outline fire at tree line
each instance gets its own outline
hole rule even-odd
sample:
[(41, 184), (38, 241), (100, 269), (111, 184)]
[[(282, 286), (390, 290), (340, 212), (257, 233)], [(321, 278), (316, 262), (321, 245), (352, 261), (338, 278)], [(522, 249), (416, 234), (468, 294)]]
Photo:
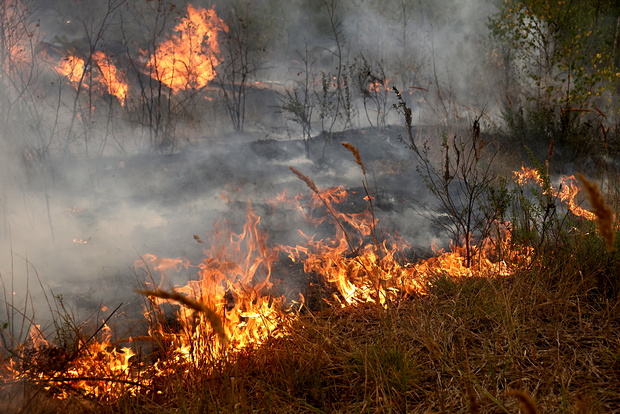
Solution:
[[(0, 6), (0, 109), (5, 177), (26, 176), (19, 181), (40, 192), (53, 240), (57, 244), (49, 200), (58, 168), (85, 161), (85, 177), (93, 188), (101, 184), (108, 159), (120, 170), (144, 150), (154, 157), (171, 156), (215, 143), (227, 134), (268, 149), (264, 160), (288, 162), (281, 192), (261, 203), (260, 210), (295, 224), (295, 243), (276, 242), (248, 195), (243, 223), (218, 220), (208, 239), (193, 233), (186, 239), (201, 246), (201, 262), (140, 252), (133, 265), (143, 303), (135, 331), (113, 323), (124, 310), (103, 305), (84, 323), (76, 319), (61, 295), (42, 293), (51, 321), (37, 322), (30, 291), (21, 299), (13, 291), (16, 267), (2, 264), (3, 297), (0, 410), (8, 412), (53, 412), (61, 407), (72, 412), (171, 412), (181, 407), (187, 412), (424, 412), (541, 412), (562, 405), (564, 412), (611, 412), (620, 409), (620, 395), (595, 381), (594, 377), (618, 385), (619, 360), (617, 303), (619, 295), (616, 211), (618, 207), (618, 111), (620, 6), (613, 2), (532, 0), (472, 1), (458, 8), (453, 0), (429, 1), (318, 0), (237, 2), (100, 1), (85, 16), (82, 1), (6, 0)], [(570, 365), (576, 385), (545, 371), (552, 379), (537, 387), (526, 381), (521, 355), (484, 378), (491, 348), (476, 348), (477, 333), (460, 325), (458, 338), (446, 333), (441, 341), (425, 336), (409, 342), (444, 368), (415, 362), (397, 340), (385, 355), (374, 348), (390, 335), (338, 346), (352, 351), (344, 364), (311, 378), (285, 370), (297, 352), (283, 344), (320, 343), (315, 358), (330, 367), (341, 356), (324, 357), (335, 339), (319, 333), (334, 320), (360, 323), (359, 333), (380, 326), (395, 334), (403, 309), (412, 314), (430, 306), (478, 302), (476, 289), (507, 301), (497, 308), (509, 308), (510, 285), (532, 278), (533, 313), (557, 300), (569, 315), (575, 315), (590, 344), (605, 350), (591, 360), (592, 372)], [(419, 202), (436, 233), (450, 242), (417, 252), (398, 230), (382, 226), (408, 207), (395, 207), (399, 190), (411, 197), (420, 189), (380, 188), (377, 182), (406, 187), (406, 174), (419, 176), (429, 204)], [(2, 184), (3, 236), (10, 233), (12, 188), (7, 177)], [(234, 180), (222, 191), (220, 203), (232, 209), (245, 189)], [(357, 186), (322, 186), (327, 170), (349, 166), (342, 179)], [(491, 325), (505, 321), (515, 333), (519, 323), (490, 308), (481, 312)], [(445, 360), (453, 340), (463, 352), (456, 367)], [(283, 280), (292, 274), (303, 275), (303, 287), (283, 289)], [(267, 362), (261, 374), (239, 373), (259, 360)], [(372, 149), (382, 145), (398, 156), (387, 161)], [(605, 335), (588, 319), (606, 318)], [(545, 334), (539, 333), (540, 355), (547, 355)], [(291, 155), (283, 144), (294, 141), (299, 154)], [(269, 381), (288, 374), (292, 382), (284, 384)], [(343, 391), (352, 380), (362, 392)], [(90, 240), (73, 238), (75, 246), (86, 246)], [(184, 387), (197, 395), (178, 397)], [(187, 283), (169, 283), (189, 274)], [(580, 287), (566, 294), (564, 285)], [(451, 320), (463, 317), (458, 307)], [(42, 292), (47, 283), (37, 276)]]

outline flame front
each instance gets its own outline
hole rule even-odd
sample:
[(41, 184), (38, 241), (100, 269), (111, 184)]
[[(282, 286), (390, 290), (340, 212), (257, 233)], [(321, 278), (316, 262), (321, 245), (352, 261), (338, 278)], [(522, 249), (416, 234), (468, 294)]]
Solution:
[(346, 214), (339, 211), (336, 205), (346, 202), (347, 193), (341, 186), (314, 193), (311, 201), (306, 204), (299, 202), (300, 198), (295, 198), (299, 209), (304, 212), (305, 220), (316, 225), (331, 217), (336, 233), (333, 238), (316, 239), (316, 235), (308, 235), (300, 232), (306, 244), (293, 247), (280, 246), (281, 250), (288, 253), (290, 260), (303, 262), (305, 272), (319, 274), (324, 281), (335, 288), (337, 292), (329, 302), (343, 307), (363, 303), (378, 303), (385, 307), (390, 302), (407, 295), (426, 294), (429, 278), (441, 273), (457, 278), (474, 276), (505, 275), (509, 273), (509, 267), (505, 262), (492, 260), (499, 243), (502, 248), (507, 248), (510, 241), (507, 231), (501, 231), (501, 240), (485, 240), (479, 248), (471, 247), (479, 253), (472, 266), (466, 267), (464, 250), (454, 247), (448, 252), (438, 252), (437, 256), (411, 264), (406, 259), (410, 246), (395, 234), (389, 239), (378, 240), (376, 233), (377, 221), (369, 210), (355, 214)]
[(112, 61), (110, 57), (106, 56), (104, 52), (98, 51), (93, 54), (92, 57), (98, 68), (101, 76), (98, 80), (105, 88), (107, 92), (118, 99), (121, 105), (124, 106), (128, 91), (128, 87), (127, 82), (123, 81), (119, 71)]
[(215, 67), (220, 63), (220, 50), (217, 38), (217, 32), (228, 32), (228, 27), (216, 14), (213, 8), (208, 10), (188, 5), (187, 14), (175, 27), (174, 32), (170, 39), (161, 43), (150, 58), (147, 65), (152, 77), (170, 87), (174, 93), (188, 89), (198, 89), (207, 85), (216, 75)]
[[(121, 105), (125, 104), (129, 88), (127, 83), (114, 63), (111, 58), (101, 51), (97, 51), (92, 54), (91, 58), (92, 64), (88, 66), (96, 68), (87, 73), (87, 65), (84, 59), (77, 56), (71, 55), (63, 57), (56, 68), (56, 71), (61, 75), (66, 77), (68, 82), (72, 84), (76, 89), (83, 88), (88, 89), (90, 87), (99, 93), (107, 93), (117, 98)], [(91, 78), (87, 79), (89, 73)]]
[[(344, 188), (314, 189), (311, 197), (287, 197), (284, 193), (269, 204), (274, 208), (289, 207), (290, 214), (300, 214), (317, 232), (298, 232), (305, 243), (295, 246), (269, 245), (265, 233), (260, 229), (261, 218), (248, 206), (246, 223), (240, 233), (235, 233), (225, 221), (219, 225), (201, 263), (193, 265), (185, 258), (167, 259), (145, 254), (135, 265), (162, 274), (162, 282), (158, 284), (151, 278), (142, 292), (150, 297), (145, 314), (150, 323), (149, 336), (128, 339), (153, 343), (159, 356), (145, 369), (144, 362), (138, 363), (131, 348), (115, 346), (106, 325), (97, 339), (79, 342), (73, 353), (59, 358), (63, 365), (50, 372), (37, 366), (36, 357), (30, 367), (21, 367), (13, 361), (1, 367), (6, 375), (16, 379), (26, 378), (45, 383), (45, 388), (64, 399), (77, 390), (103, 400), (110, 400), (129, 393), (143, 392), (161, 379), (176, 373), (191, 378), (193, 372), (208, 370), (213, 361), (232, 352), (263, 343), (267, 338), (286, 334), (288, 321), (297, 316), (284, 297), (273, 294), (274, 263), (286, 255), (290, 260), (303, 263), (305, 272), (317, 275), (322, 284), (335, 292), (330, 298), (321, 298), (331, 304), (342, 307), (371, 302), (385, 308), (402, 297), (427, 294), (433, 276), (444, 275), (454, 278), (508, 275), (534, 255), (527, 247), (517, 248), (511, 244), (510, 231), (497, 223), (497, 238), (479, 241), (479, 246), (470, 246), (477, 255), (470, 266), (465, 266), (465, 251), (454, 246), (449, 252), (437, 252), (435, 257), (416, 262), (407, 261), (409, 246), (397, 236), (381, 239), (377, 234), (377, 220), (370, 209), (357, 213), (342, 213), (338, 207), (345, 204), (348, 195)], [(197, 268), (197, 278), (183, 286), (163, 287), (163, 280), (172, 273)], [(43, 337), (37, 328), (31, 332), (30, 353), (40, 358), (55, 349)], [(576, 192), (570, 177), (563, 177), (561, 186), (569, 200), (574, 200)], [(522, 170), (529, 178), (541, 186), (541, 177), (528, 170)], [(332, 229), (333, 236), (319, 238), (319, 230)], [(173, 314), (166, 314), (166, 304), (172, 306)], [(204, 243), (200, 237), (194, 236), (197, 242)]]
[[(284, 298), (270, 296), (272, 266), (278, 256), (277, 249), (267, 247), (265, 234), (259, 228), (260, 218), (248, 207), (247, 221), (241, 233), (237, 234), (230, 231), (225, 223), (219, 229), (210, 249), (205, 252), (207, 258), (199, 265), (198, 280), (190, 281), (187, 285), (174, 288), (174, 292), (189, 299), (181, 304), (175, 316), (181, 327), (172, 333), (160, 324), (154, 322), (151, 334), (169, 344), (177, 362), (194, 364), (206, 359), (210, 360), (228, 350), (240, 349), (252, 344), (259, 344), (271, 335), (279, 335), (278, 328), (287, 317), (284, 307)], [(157, 307), (166, 303), (168, 299), (154, 296), (152, 300)], [(160, 309), (156, 308), (147, 317), (159, 316)]]
[(580, 207), (576, 201), (576, 197), (579, 192), (574, 175), (568, 176), (564, 175), (560, 176), (557, 186), (557, 190), (552, 186), (545, 188), (544, 181), (538, 171), (532, 168), (522, 167), (520, 171), (513, 172), (517, 184), (523, 186), (532, 180), (541, 188), (545, 194), (551, 196), (555, 195), (559, 201), (565, 203), (568, 208), (575, 216), (584, 218), (588, 220), (593, 220), (596, 218), (595, 214)]

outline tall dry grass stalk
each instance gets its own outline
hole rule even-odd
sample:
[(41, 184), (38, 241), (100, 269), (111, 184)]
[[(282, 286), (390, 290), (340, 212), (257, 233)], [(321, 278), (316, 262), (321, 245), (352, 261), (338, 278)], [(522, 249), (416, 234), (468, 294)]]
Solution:
[(220, 317), (216, 312), (203, 303), (190, 298), (174, 290), (170, 292), (159, 289), (153, 290), (138, 290), (136, 291), (142, 295), (156, 297), (167, 300), (172, 300), (180, 303), (193, 310), (204, 313), (213, 330), (220, 338), (221, 344), (225, 347), (228, 342), (228, 339)]
[(366, 175), (366, 171), (365, 166), (363, 162), (358, 148), (353, 145), (349, 143), (347, 143), (341, 142), (340, 144), (352, 153), (355, 159), (357, 164), (361, 167), (363, 175), (365, 176)]
[(596, 215), (596, 221), (598, 229), (606, 243), (607, 249), (610, 252), (615, 251), (615, 233), (614, 229), (615, 215), (611, 207), (606, 202), (597, 184), (589, 180), (581, 174), (577, 172), (577, 176), (585, 189), (594, 214)]
[[(356, 252), (357, 248), (352, 241), (348, 232), (332, 207), (322, 196), (313, 180), (290, 165), (289, 169), (313, 191), (323, 204), (334, 219), (336, 224), (340, 227), (352, 253)], [(340, 143), (354, 155), (356, 162), (361, 168), (364, 176), (363, 185), (370, 205), (372, 220), (371, 231), (374, 243), (375, 249), (379, 246), (377, 239), (375, 225), (376, 220), (371, 196), (368, 189), (368, 183), (365, 166), (363, 162), (358, 148), (348, 143)], [(374, 278), (374, 283), (376, 291), (376, 302), (381, 304), (380, 295), (380, 286), (382, 282), (380, 277), (376, 276), (374, 272), (366, 266), (356, 253), (356, 260), (366, 272), (370, 276)]]
[(315, 193), (319, 196), (319, 192), (318, 188), (312, 179), (305, 175), (295, 168), (291, 166), (289, 166), (289, 168), (300, 180), (304, 181), (309, 188)]
[(369, 204), (372, 220), (371, 231), (374, 243), (375, 248), (378, 247), (378, 243), (376, 233), (375, 222), (376, 224), (376, 219), (373, 200), (375, 197), (371, 196), (369, 186), (367, 174), (364, 162), (362, 160), (359, 149), (353, 145), (349, 143), (340, 142), (340, 144), (352, 153), (357, 163), (360, 167), (363, 175), (362, 183), (366, 194), (366, 198)]
[(351, 240), (348, 233), (344, 227), (341, 221), (338, 217), (336, 213), (328, 202), (324, 198), (321, 194), (318, 188), (312, 179), (305, 175), (295, 168), (289, 165), (289, 169), (313, 191), (326, 208), (337, 224), (341, 228), (349, 246), (349, 247), (353, 253), (356, 250), (354, 245)]

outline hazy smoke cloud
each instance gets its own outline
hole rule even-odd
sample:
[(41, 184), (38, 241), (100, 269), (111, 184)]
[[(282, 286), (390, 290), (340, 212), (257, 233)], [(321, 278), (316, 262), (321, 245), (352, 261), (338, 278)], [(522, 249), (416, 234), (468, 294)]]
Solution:
[[(443, 115), (462, 117), (482, 106), (491, 106), (484, 80), (484, 60), (482, 42), (486, 33), (485, 16), (490, 7), (475, 1), (444, 3), (446, 15), (440, 19), (413, 7), (403, 16), (396, 7), (392, 11), (369, 7), (361, 0), (334, 8), (335, 33), (322, 2), (300, 1), (282, 2), (283, 16), (270, 15), (273, 41), (260, 56), (262, 62), (251, 81), (272, 81), (248, 91), (246, 133), (233, 133), (229, 121), (230, 112), (217, 85), (232, 79), (218, 79), (194, 102), (189, 93), (171, 110), (168, 93), (148, 101), (150, 106), (137, 106), (137, 94), (123, 108), (110, 95), (91, 102), (75, 99), (76, 90), (54, 71), (53, 65), (68, 53), (86, 54), (98, 27), (105, 27), (105, 35), (96, 41), (96, 49), (108, 52), (123, 69), (135, 95), (154, 81), (136, 69), (141, 57), (127, 55), (154, 46), (144, 42), (148, 34), (140, 31), (157, 10), (126, 4), (106, 16), (106, 2), (88, 4), (99, 11), (83, 18), (83, 3), (66, 0), (38, 8), (32, 18), (40, 20), (37, 50), (47, 52), (35, 68), (24, 105), (15, 105), (9, 116), (13, 125), (1, 134), (3, 150), (0, 202), (1, 217), (0, 270), (6, 289), (20, 299), (27, 290), (36, 296), (39, 282), (87, 307), (102, 301), (135, 301), (133, 288), (144, 274), (136, 274), (132, 263), (146, 253), (172, 257), (184, 256), (197, 263), (201, 260), (203, 247), (192, 238), (195, 233), (207, 242), (213, 223), (222, 216), (241, 223), (249, 199), (266, 212), (265, 203), (287, 188), (292, 193), (309, 191), (288, 170), (289, 164), (307, 173), (321, 187), (340, 185), (357, 189), (360, 201), (361, 173), (345, 149), (321, 135), (320, 101), (321, 87), (316, 89), (312, 128), (317, 137), (311, 144), (311, 159), (306, 158), (296, 125), (277, 109), (279, 93), (301, 81), (302, 58), (308, 58), (315, 88), (324, 74), (334, 77), (340, 52), (344, 71), (364, 56), (376, 72), (385, 69), (387, 123), (402, 123), (401, 116), (391, 107), (394, 102), (391, 85), (407, 92), (418, 123), (437, 123)], [(381, 200), (380, 223), (399, 232), (415, 246), (426, 247), (441, 235), (419, 209), (431, 201), (415, 170), (410, 152), (398, 141), (396, 129), (359, 133), (376, 115), (376, 106), (364, 113), (363, 101), (356, 95), (350, 122), (338, 118), (333, 131), (345, 126), (357, 131), (336, 136), (359, 146)], [(265, 229), (277, 243), (295, 242), (298, 225), (284, 211), (264, 217)], [(153, 127), (143, 120), (164, 116), (174, 110), (174, 123), (157, 125), (174, 131), (175, 146), (152, 147)], [(259, 7), (249, 10), (253, 19), (243, 23), (251, 27), (261, 17)], [(230, 4), (215, 4), (223, 18), (229, 18)], [(171, 20), (183, 14), (183, 1), (167, 15)], [(353, 91), (356, 71), (345, 74)], [(441, 112), (442, 105), (448, 105), (447, 114)]]

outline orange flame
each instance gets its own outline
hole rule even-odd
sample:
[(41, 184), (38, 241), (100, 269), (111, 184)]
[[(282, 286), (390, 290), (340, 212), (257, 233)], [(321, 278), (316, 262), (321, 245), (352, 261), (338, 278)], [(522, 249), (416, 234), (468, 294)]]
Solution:
[[(509, 264), (493, 259), (494, 247), (498, 244), (507, 245), (510, 241), (508, 232), (503, 232), (498, 242), (485, 241), (481, 247), (478, 261), (469, 268), (465, 266), (463, 253), (457, 249), (417, 263), (410, 263), (405, 260), (408, 245), (396, 236), (379, 242), (375, 234), (377, 221), (369, 211), (353, 214), (340, 213), (336, 206), (345, 202), (347, 194), (342, 187), (321, 190), (305, 201), (300, 197), (287, 198), (283, 193), (272, 206), (289, 205), (316, 226), (328, 219), (334, 224), (335, 236), (319, 240), (317, 236), (301, 233), (307, 245), (268, 247), (266, 235), (260, 230), (260, 217), (248, 206), (246, 223), (240, 233), (234, 233), (226, 222), (217, 226), (210, 248), (205, 251), (206, 258), (198, 266), (198, 278), (166, 294), (156, 289), (148, 291), (153, 306), (144, 313), (152, 323), (147, 340), (160, 345), (166, 356), (154, 363), (148, 371), (139, 372), (141, 366), (133, 361), (134, 350), (127, 348), (119, 348), (110, 341), (109, 328), (105, 327), (105, 336), (97, 341), (88, 341), (67, 363), (60, 374), (21, 371), (8, 363), (1, 368), (16, 378), (40, 378), (64, 398), (76, 390), (104, 400), (111, 400), (128, 393), (135, 393), (174, 371), (204, 370), (207, 362), (238, 349), (262, 343), (269, 337), (280, 336), (286, 332), (286, 322), (296, 315), (287, 309), (285, 298), (271, 295), (273, 265), (283, 251), (291, 260), (303, 262), (305, 272), (315, 272), (336, 292), (328, 302), (340, 306), (371, 302), (386, 306), (392, 301), (407, 295), (426, 294), (429, 278), (440, 273), (461, 277), (509, 274)], [(193, 267), (186, 258), (167, 259), (145, 254), (135, 265), (165, 274)], [(162, 323), (163, 309), (161, 305), (174, 301), (174, 321), (179, 322), (169, 326)], [(49, 346), (36, 329), (32, 334), (32, 344), (41, 349)]]
[(3, 372), (5, 380), (13, 382), (25, 379), (44, 384), (44, 388), (60, 399), (67, 399), (76, 392), (89, 395), (103, 401), (113, 401), (123, 395), (137, 393), (141, 387), (149, 384), (148, 380), (139, 376), (134, 368), (139, 366), (131, 361), (135, 351), (128, 347), (118, 347), (111, 342), (111, 330), (105, 323), (100, 330), (98, 338), (82, 339), (74, 345), (76, 349), (54, 346), (45, 339), (38, 325), (32, 325), (30, 331), (30, 350), (23, 348), (21, 357), (22, 363), (21, 367), (6, 362), (0, 368)]
[(98, 80), (106, 89), (109, 94), (115, 96), (119, 101), (121, 105), (124, 105), (127, 96), (128, 86), (121, 78), (119, 71), (110, 58), (101, 51), (97, 51), (92, 56), (93, 61), (95, 62), (102, 76)]
[[(579, 206), (576, 200), (579, 190), (574, 176), (564, 176), (564, 175), (559, 178), (558, 190), (555, 190), (552, 186), (551, 192), (556, 195), (559, 200), (567, 205), (568, 209), (576, 216), (584, 218), (588, 220), (595, 220), (596, 216), (592, 213)], [(539, 173), (534, 169), (522, 166), (520, 171), (514, 171), (513, 173), (518, 185), (522, 186), (526, 185), (528, 181), (533, 181), (542, 188), (543, 184), (543, 181)]]
[(572, 176), (563, 176), (560, 178), (560, 182), (558, 194), (559, 199), (566, 203), (571, 212), (576, 216), (584, 218), (588, 220), (595, 220), (597, 215), (580, 207), (575, 200), (577, 195), (579, 192), (575, 177), (571, 175)]
[[(435, 257), (415, 263), (409, 263), (404, 260), (410, 247), (396, 235), (392, 235), (391, 239), (379, 241), (373, 235), (376, 231), (377, 221), (368, 210), (358, 214), (346, 214), (339, 212), (335, 205), (346, 201), (346, 193), (342, 187), (321, 190), (306, 204), (300, 203), (299, 207), (304, 213), (306, 220), (312, 223), (320, 223), (328, 217), (337, 223), (335, 237), (316, 240), (316, 236), (300, 233), (305, 240), (305, 245), (292, 247), (280, 246), (280, 250), (288, 253), (290, 260), (303, 262), (305, 271), (318, 273), (323, 280), (335, 288), (337, 293), (330, 302), (343, 306), (369, 302), (385, 305), (389, 302), (403, 296), (415, 294), (426, 294), (428, 278), (443, 272), (453, 277), (464, 277), (490, 275), (508, 275), (511, 269), (505, 262), (492, 260), (498, 244), (505, 249), (509, 243), (509, 234), (505, 231), (501, 232), (502, 239), (497, 241), (485, 240), (479, 250), (472, 246), (478, 253), (473, 265), (468, 268), (465, 264), (465, 251), (454, 246), (450, 252), (440, 253)], [(320, 218), (313, 217), (324, 202), (327, 206), (328, 214)]]
[(216, 14), (213, 8), (208, 10), (188, 5), (187, 16), (182, 19), (180, 23), (175, 26), (174, 33), (169, 40), (161, 43), (150, 58), (147, 66), (152, 73), (154, 78), (160, 81), (172, 89), (174, 93), (188, 89), (198, 89), (203, 87), (216, 76), (215, 68), (220, 62), (219, 56), (220, 51), (217, 36), (218, 32), (228, 32), (228, 27)]
[(529, 181), (533, 181), (540, 185), (542, 184), (542, 179), (538, 171), (532, 168), (522, 166), (520, 171), (514, 171), (513, 174), (516, 180), (517, 184), (521, 186), (525, 185)]
[[(239, 349), (251, 344), (260, 343), (270, 336), (278, 334), (277, 330), (286, 316), (284, 310), (284, 298), (273, 297), (268, 291), (272, 285), (271, 280), (272, 266), (278, 255), (277, 249), (268, 248), (265, 235), (259, 228), (260, 218), (248, 207), (247, 221), (241, 234), (232, 233), (224, 223), (223, 229), (216, 231), (216, 237), (210, 249), (204, 253), (208, 256), (199, 266), (198, 280), (190, 281), (187, 285), (175, 288), (176, 292), (183, 294), (204, 308), (212, 310), (220, 320), (224, 335), (215, 331), (213, 324), (206, 314), (181, 304), (175, 316), (183, 328), (174, 333), (159, 331), (150, 333), (155, 336), (163, 337), (174, 346), (174, 353), (177, 360), (181, 362), (201, 361), (207, 358), (213, 358), (225, 351), (227, 346), (231, 349)], [(164, 304), (166, 300), (153, 297), (152, 301), (157, 305)], [(221, 336), (228, 338), (227, 344), (222, 342)]]
[(85, 69), (84, 60), (76, 56), (70, 55), (62, 58), (56, 70), (60, 74), (67, 77), (68, 81), (75, 84), (81, 82), (83, 79)]
[[(91, 84), (93, 88), (99, 92), (105, 92), (117, 98), (122, 106), (125, 104), (128, 91), (128, 85), (121, 77), (120, 71), (116, 67), (111, 58), (101, 51), (95, 51), (91, 57), (96, 71), (91, 70), (92, 80)], [(84, 59), (73, 55), (69, 55), (62, 58), (55, 70), (60, 74), (66, 76), (68, 81), (77, 89), (79, 87), (88, 88), (89, 84), (85, 82), (86, 66)]]

